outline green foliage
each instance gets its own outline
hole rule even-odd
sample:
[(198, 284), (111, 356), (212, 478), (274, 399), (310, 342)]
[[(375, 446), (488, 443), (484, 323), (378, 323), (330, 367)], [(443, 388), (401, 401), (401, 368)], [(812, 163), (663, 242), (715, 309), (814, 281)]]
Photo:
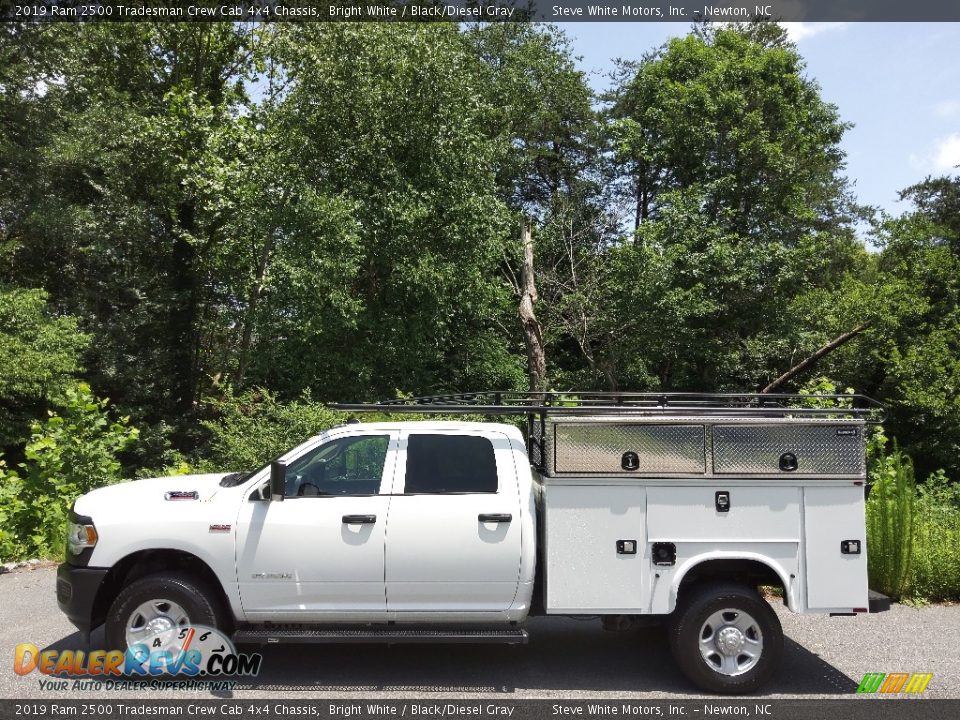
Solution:
[(909, 585), (914, 542), (914, 508), (915, 486), (912, 460), (894, 444), (891, 452), (886, 451), (886, 439), (880, 430), (870, 439), (871, 459), (868, 479), (872, 485), (866, 509), (867, 541), (870, 587), (894, 598), (903, 597)]
[(803, 61), (781, 27), (770, 26), (707, 26), (685, 37), (674, 39), (630, 69), (614, 94), (613, 117), (617, 152), (633, 178), (638, 220), (650, 219), (675, 202), (664, 193), (694, 189), (700, 196), (704, 214), (726, 230), (739, 235), (750, 234), (775, 245), (811, 230), (819, 213), (825, 221), (844, 199), (838, 173), (843, 157), (837, 145), (847, 126), (839, 120), (837, 109), (821, 100), (818, 86), (805, 75)]
[(297, 401), (286, 403), (278, 401), (275, 394), (263, 389), (251, 389), (237, 396), (210, 401), (210, 411), (216, 418), (202, 422), (210, 437), (197, 464), (198, 469), (211, 471), (252, 470), (315, 435), (345, 420), (345, 416), (329, 410), (321, 404), (312, 402), (306, 394)]
[[(878, 240), (883, 246), (879, 267), (882, 283), (897, 288), (899, 301), (888, 305), (890, 317), (889, 329), (873, 348), (876, 373), (883, 376), (882, 392), (892, 406), (891, 429), (918, 460), (923, 471), (929, 473), (942, 466), (956, 479), (960, 474), (960, 262), (958, 230), (947, 225), (942, 217), (949, 210), (928, 196), (919, 201), (919, 211), (883, 223), (878, 231)], [(960, 195), (960, 176), (947, 183)]]
[(5, 461), (0, 456), (0, 560), (10, 560), (23, 558), (28, 554), (28, 544), (17, 530), (22, 518), (29, 512), (28, 504), (23, 491), (23, 483), (19, 475), (14, 471), (9, 469)]
[[(711, 27), (671, 41), (626, 70), (611, 96), (610, 125), (618, 165), (625, 176), (634, 213), (634, 239), (610, 250), (609, 301), (598, 305), (612, 312), (605, 326), (629, 330), (613, 336), (617, 345), (603, 349), (620, 384), (639, 389), (719, 390), (761, 387), (831, 338), (820, 317), (862, 252), (855, 240), (839, 142), (847, 126), (840, 121), (836, 108), (824, 102), (815, 83), (806, 76), (802, 59), (779, 27), (769, 26)], [(816, 324), (798, 323), (795, 314), (805, 297), (817, 299)]]
[(248, 379), (294, 397), (310, 386), (323, 398), (384, 396), (397, 386), (422, 391), (510, 383), (523, 373), (497, 323), (509, 310), (509, 297), (497, 278), (504, 240), (513, 229), (505, 204), (498, 197), (496, 171), (504, 150), (503, 142), (490, 136), (490, 104), (479, 65), (455, 26), (307, 24), (276, 27), (272, 55), (294, 79), (278, 99), (273, 119), (284, 185), (277, 189), (281, 196), (289, 189), (287, 221), (276, 224), (264, 250), (268, 268), (256, 318)]
[(4, 517), (3, 551), (14, 557), (50, 557), (61, 555), (64, 529), (69, 509), (77, 497), (95, 488), (119, 482), (121, 466), (117, 456), (137, 439), (138, 430), (128, 425), (128, 419), (110, 420), (107, 400), (97, 400), (86, 384), (82, 383), (66, 391), (60, 412), (50, 412), (45, 422), (35, 421), (31, 427), (31, 436), (25, 448), (25, 460), (17, 474), (0, 466), (3, 483), (0, 510)]
[[(297, 401), (281, 402), (273, 392), (260, 388), (254, 388), (239, 394), (208, 400), (207, 414), (214, 416), (202, 422), (209, 436), (202, 453), (198, 455), (195, 465), (197, 471), (219, 472), (249, 470), (255, 469), (306, 440), (350, 419), (351, 414), (330, 410), (323, 403), (315, 402), (306, 391)], [(364, 422), (398, 422), (408, 420), (424, 420), (424, 415), (362, 413), (358, 419)], [(481, 421), (489, 418), (467, 415), (448, 416), (430, 416), (438, 420)], [(510, 417), (504, 420), (522, 425), (522, 418)], [(403, 397), (404, 393), (396, 392), (396, 397)]]
[(914, 517), (914, 541), (910, 590), (911, 595), (929, 600), (960, 600), (960, 484), (950, 482), (941, 470), (931, 475), (919, 488)]
[(37, 415), (53, 401), (61, 400), (69, 386), (76, 381), (74, 375), (81, 370), (80, 355), (89, 343), (89, 337), (78, 332), (76, 318), (55, 314), (47, 303), (48, 294), (42, 290), (0, 287), (0, 449), (12, 446), (25, 440), (29, 431), (29, 417)]

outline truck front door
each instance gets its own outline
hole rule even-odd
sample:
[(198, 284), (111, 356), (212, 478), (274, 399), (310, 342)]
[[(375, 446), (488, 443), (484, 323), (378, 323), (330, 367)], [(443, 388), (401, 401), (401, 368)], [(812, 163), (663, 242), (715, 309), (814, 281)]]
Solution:
[(287, 460), (287, 487), (283, 503), (260, 499), (257, 493), (242, 505), (237, 524), (237, 572), (243, 610), (249, 619), (302, 621), (385, 620), (386, 613), (384, 574), (384, 537), (399, 436), (397, 432), (365, 431), (359, 428), (335, 432), (320, 443), (289, 453)]
[(509, 608), (517, 594), (521, 557), (521, 508), (515, 463), (507, 436), (491, 431), (479, 432), (453, 431), (405, 432), (401, 435), (397, 466), (398, 470), (387, 524), (386, 571), (387, 609), (392, 613), (470, 612), (500, 612)]

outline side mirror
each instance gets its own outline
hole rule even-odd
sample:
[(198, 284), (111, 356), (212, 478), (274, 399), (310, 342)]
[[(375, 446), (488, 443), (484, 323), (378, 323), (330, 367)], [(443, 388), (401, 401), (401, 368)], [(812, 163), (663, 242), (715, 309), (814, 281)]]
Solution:
[(270, 501), (283, 501), (286, 489), (286, 476), (287, 466), (285, 462), (280, 461), (276, 461), (271, 464), (270, 483)]

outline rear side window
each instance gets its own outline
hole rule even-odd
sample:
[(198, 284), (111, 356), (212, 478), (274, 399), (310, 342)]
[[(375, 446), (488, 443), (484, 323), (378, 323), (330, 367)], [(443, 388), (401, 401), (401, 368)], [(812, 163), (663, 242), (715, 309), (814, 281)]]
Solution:
[(408, 437), (405, 493), (433, 494), (444, 493), (496, 493), (498, 488), (497, 472), (493, 446), (489, 439), (473, 436), (413, 434)]

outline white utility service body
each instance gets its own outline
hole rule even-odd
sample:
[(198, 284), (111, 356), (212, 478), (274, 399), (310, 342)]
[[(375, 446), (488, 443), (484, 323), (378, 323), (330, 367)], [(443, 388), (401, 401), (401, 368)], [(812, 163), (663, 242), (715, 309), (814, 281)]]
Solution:
[(450, 421), (353, 423), (329, 429), (253, 473), (151, 479), (102, 488), (77, 499), (72, 514), (67, 562), (58, 571), (59, 605), (84, 633), (105, 621), (108, 641), (129, 646), (145, 633), (194, 623), (222, 625), (239, 642), (524, 642), (530, 614), (599, 615), (610, 629), (631, 627), (643, 616), (670, 616), (672, 647), (682, 670), (701, 687), (720, 692), (746, 692), (768, 680), (783, 648), (779, 620), (754, 589), (761, 584), (783, 588), (783, 602), (794, 612), (849, 614), (886, 609), (882, 598), (868, 598), (864, 508), (864, 419), (855, 413), (725, 412), (674, 406), (614, 412), (608, 406), (530, 415), (527, 436), (511, 424)]

